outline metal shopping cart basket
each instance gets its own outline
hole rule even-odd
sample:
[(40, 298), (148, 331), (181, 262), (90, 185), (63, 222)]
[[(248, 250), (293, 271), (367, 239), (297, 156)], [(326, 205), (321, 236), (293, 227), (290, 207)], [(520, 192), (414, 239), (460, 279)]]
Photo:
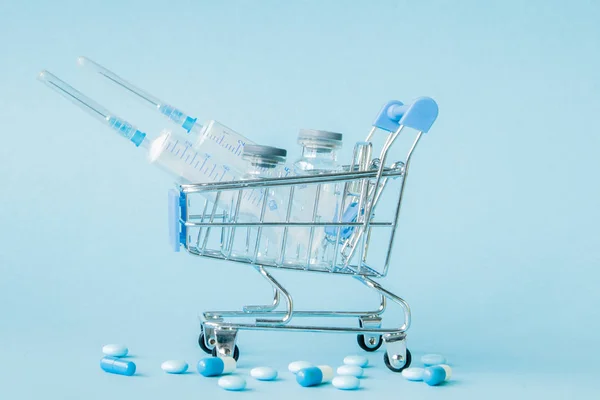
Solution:
[[(239, 356), (236, 337), (239, 330), (269, 330), (347, 333), (357, 334), (358, 346), (367, 351), (375, 351), (385, 342), (384, 362), (391, 371), (400, 372), (411, 364), (411, 355), (406, 346), (406, 332), (410, 327), (411, 314), (408, 302), (383, 287), (374, 279), (386, 277), (389, 268), (403, 195), (412, 155), (423, 133), (427, 133), (438, 115), (438, 106), (431, 98), (419, 98), (407, 106), (397, 100), (388, 102), (379, 113), (365, 141), (355, 144), (352, 162), (340, 172), (319, 175), (201, 184), (183, 184), (169, 192), (170, 236), (176, 252), (182, 245), (190, 254), (208, 259), (224, 260), (246, 264), (254, 268), (272, 286), (274, 293), (272, 304), (257, 306), (246, 306), (240, 311), (205, 311), (201, 317), (200, 348), (214, 356)], [(371, 311), (296, 310), (291, 295), (271, 274), (276, 269), (351, 276), (380, 296), (379, 308)], [(238, 210), (245, 199), (242, 192), (251, 190), (267, 192), (277, 190), (289, 199), (285, 218), (281, 221), (266, 221), (264, 217), (269, 195), (262, 196), (261, 218), (254, 222), (240, 221), (236, 213), (217, 206), (221, 198), (231, 199), (232, 210)], [(302, 263), (286, 263), (285, 251), (292, 230), (301, 228), (309, 232), (309, 250), (318, 230), (327, 229), (330, 234), (329, 246), (334, 255), (329, 263), (312, 264), (310, 256)], [(315, 212), (310, 220), (294, 221), (290, 218), (295, 191), (307, 186), (314, 186)], [(324, 185), (335, 185), (342, 191), (341, 206), (330, 220), (318, 219), (316, 212)], [(282, 239), (277, 258), (267, 263), (257, 258), (258, 248), (255, 243), (261, 240), (264, 229), (280, 229)], [(387, 163), (389, 149), (406, 127), (417, 132), (405, 159), (391, 164)], [(382, 316), (389, 301), (399, 306), (403, 313), (403, 325), (388, 328), (382, 327)], [(330, 322), (336, 318), (358, 318), (358, 326), (343, 326), (336, 324), (303, 325), (297, 322), (302, 316)], [(247, 238), (248, 256), (240, 257), (232, 253), (232, 243), (241, 236)], [(388, 133), (378, 157), (374, 157), (372, 138), (380, 130)], [(369, 261), (372, 254), (382, 256), (381, 248), (385, 249), (383, 266), (379, 269)], [(392, 199), (392, 207), (387, 206), (382, 214), (377, 207), (386, 195)], [(373, 242), (380, 246), (376, 252), (368, 249)], [(352, 208), (354, 213), (346, 214)]]

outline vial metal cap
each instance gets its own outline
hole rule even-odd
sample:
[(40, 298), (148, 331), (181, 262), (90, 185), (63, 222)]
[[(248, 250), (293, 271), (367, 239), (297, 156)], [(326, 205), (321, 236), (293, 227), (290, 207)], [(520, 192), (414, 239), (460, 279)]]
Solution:
[(343, 135), (340, 133), (321, 130), (305, 129), (301, 129), (298, 136), (298, 142), (301, 144), (307, 144), (322, 145), (328, 147), (339, 148), (342, 144)]
[(258, 158), (268, 162), (281, 163), (286, 161), (287, 151), (284, 149), (269, 146), (257, 145), (245, 145), (243, 151), (243, 157), (247, 159), (250, 158)]

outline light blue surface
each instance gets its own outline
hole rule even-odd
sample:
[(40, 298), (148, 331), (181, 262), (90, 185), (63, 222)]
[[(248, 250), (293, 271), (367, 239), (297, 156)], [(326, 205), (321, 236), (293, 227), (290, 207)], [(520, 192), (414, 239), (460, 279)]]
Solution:
[[(592, 398), (596, 393), (600, 290), (600, 212), (598, 111), (600, 107), (600, 3), (589, 1), (373, 1), (156, 2), (140, 1), (3, 1), (0, 7), (0, 114), (2, 142), (0, 149), (0, 342), (3, 346), (0, 368), (0, 397), (9, 399), (204, 398), (226, 395), (213, 379), (203, 379), (194, 370), (180, 376), (166, 375), (159, 367), (165, 359), (183, 359), (192, 365), (205, 356), (197, 346), (198, 311), (269, 302), (270, 290), (251, 269), (173, 253), (168, 243), (166, 194), (173, 182), (160, 171), (148, 167), (142, 153), (36, 81), (36, 73), (46, 67), (151, 135), (167, 125), (165, 118), (76, 66), (76, 56), (87, 55), (190, 113), (220, 121), (257, 142), (293, 150), (300, 127), (343, 132), (345, 144), (364, 139), (382, 104), (391, 99), (407, 100), (429, 95), (440, 105), (440, 114), (429, 134), (423, 137), (412, 161), (393, 264), (383, 284), (409, 301), (414, 317), (408, 340), (417, 367), (421, 354), (436, 352), (446, 355), (453, 368), (452, 381), (437, 388), (409, 381), (384, 369), (381, 350), (368, 356), (370, 363), (358, 393), (345, 393), (326, 385), (311, 389), (311, 399), (396, 395), (408, 399)], [(359, 351), (354, 336), (241, 332), (239, 374), (261, 364), (284, 370), (290, 361), (301, 359), (318, 364), (339, 365), (345, 355)], [(295, 296), (297, 307), (372, 307), (378, 299), (351, 279), (296, 273), (274, 274)], [(103, 343), (126, 343), (139, 370), (132, 378), (105, 373), (98, 366)], [(307, 395), (287, 371), (275, 382), (248, 381), (247, 398), (278, 398), (283, 389), (290, 400)], [(401, 159), (405, 151), (394, 148), (390, 160)], [(345, 146), (339, 157), (349, 160), (352, 146)], [(399, 321), (391, 307), (386, 322)]]

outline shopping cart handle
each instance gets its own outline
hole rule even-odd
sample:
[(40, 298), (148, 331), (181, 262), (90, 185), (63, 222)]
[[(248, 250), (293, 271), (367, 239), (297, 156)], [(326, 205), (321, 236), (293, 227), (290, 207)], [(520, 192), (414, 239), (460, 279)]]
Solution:
[(391, 132), (396, 131), (400, 125), (409, 127), (425, 133), (428, 132), (438, 116), (438, 107), (436, 102), (432, 99), (428, 97), (420, 97), (409, 105), (404, 105), (402, 102), (393, 100), (388, 102), (381, 110), (373, 124), (376, 127)]
[(172, 247), (175, 252), (179, 252), (180, 248), (180, 243), (181, 239), (180, 234), (180, 200), (179, 191), (174, 189), (170, 189), (168, 195), (168, 203), (169, 211), (168, 209), (169, 227), (169, 241)]

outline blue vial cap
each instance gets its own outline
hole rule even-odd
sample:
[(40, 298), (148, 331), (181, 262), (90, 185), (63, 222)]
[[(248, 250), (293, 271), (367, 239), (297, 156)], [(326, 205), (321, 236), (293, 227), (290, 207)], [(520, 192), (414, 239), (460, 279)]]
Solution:
[(218, 357), (210, 357), (202, 359), (198, 362), (197, 367), (198, 372), (202, 375), (206, 377), (215, 376), (221, 375), (224, 370), (224, 363), (222, 359)]
[(318, 385), (322, 383), (323, 378), (323, 374), (320, 368), (316, 367), (306, 368), (298, 371), (296, 375), (296, 379), (299, 384), (304, 387), (308, 387)]

